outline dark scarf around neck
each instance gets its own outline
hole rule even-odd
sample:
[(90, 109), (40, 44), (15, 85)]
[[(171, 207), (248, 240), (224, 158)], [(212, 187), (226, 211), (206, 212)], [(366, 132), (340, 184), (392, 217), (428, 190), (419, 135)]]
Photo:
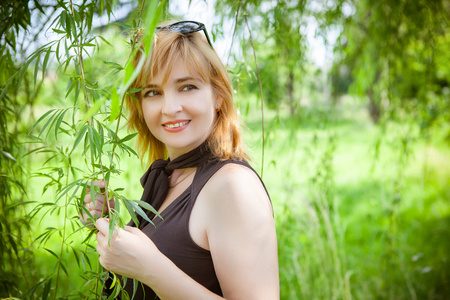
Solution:
[[(203, 144), (193, 150), (178, 157), (172, 161), (169, 159), (167, 160), (159, 159), (153, 162), (151, 166), (141, 178), (141, 184), (144, 189), (141, 200), (150, 204), (154, 209), (158, 211), (167, 196), (170, 187), (169, 184), (169, 177), (175, 169), (183, 169), (187, 168), (198, 167), (213, 159), (213, 156), (209, 149), (206, 141)], [(140, 224), (138, 228), (142, 229), (149, 223), (142, 216), (136, 215)], [(154, 218), (155, 214), (149, 210), (145, 210), (146, 214), (151, 221)]]

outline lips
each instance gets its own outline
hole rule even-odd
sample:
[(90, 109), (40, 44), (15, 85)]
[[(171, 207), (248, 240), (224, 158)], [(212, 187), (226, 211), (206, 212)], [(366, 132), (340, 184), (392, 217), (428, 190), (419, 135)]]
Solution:
[(169, 121), (162, 124), (163, 127), (166, 131), (171, 132), (178, 132), (183, 130), (188, 127), (188, 125), (190, 122), (190, 120), (176, 120), (172, 121)]
[(175, 123), (171, 122), (167, 122), (163, 124), (164, 127), (169, 128), (178, 128), (183, 126), (189, 123), (191, 121), (187, 120), (185, 121), (180, 121)]

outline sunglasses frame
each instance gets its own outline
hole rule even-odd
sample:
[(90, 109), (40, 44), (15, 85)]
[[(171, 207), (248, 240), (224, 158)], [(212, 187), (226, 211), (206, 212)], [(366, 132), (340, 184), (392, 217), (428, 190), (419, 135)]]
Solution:
[[(157, 26), (156, 30), (161, 30), (166, 29), (173, 32), (178, 32), (183, 34), (187, 34), (197, 32), (203, 30), (204, 33), (211, 48), (213, 48), (213, 46), (211, 42), (205, 26), (204, 24), (196, 21), (179, 21), (181, 22), (176, 22), (166, 26), (158, 27)], [(181, 27), (180, 29), (179, 25), (184, 24), (186, 23), (193, 23), (197, 25), (198, 27), (194, 29), (186, 27)]]

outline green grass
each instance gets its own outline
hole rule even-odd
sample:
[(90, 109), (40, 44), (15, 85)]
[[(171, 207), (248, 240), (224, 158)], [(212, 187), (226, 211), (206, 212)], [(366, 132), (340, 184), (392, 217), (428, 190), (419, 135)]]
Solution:
[[(418, 137), (418, 130), (413, 125), (391, 124), (384, 133), (370, 122), (364, 107), (354, 101), (332, 108), (305, 107), (298, 115), (292, 117), (267, 111), (265, 161), (263, 178), (271, 196), (274, 208), (278, 235), (281, 294), (281, 299), (448, 299), (450, 292), (450, 201), (450, 149), (439, 140), (431, 140), (426, 143)], [(121, 162), (122, 175), (112, 178), (113, 187), (124, 187), (130, 199), (139, 199), (141, 191), (139, 179), (144, 171), (137, 158), (123, 156)], [(69, 276), (61, 272), (58, 294), (63, 297), (82, 289), (86, 280), (80, 276), (83, 267), (78, 266), (71, 251), (64, 250), (63, 255)], [(245, 118), (249, 130), (245, 133), (255, 169), (261, 170), (261, 131), (258, 111), (250, 111)], [(48, 227), (63, 228), (63, 209), (58, 213), (36, 216), (33, 226), (36, 237)], [(36, 264), (40, 274), (52, 273), (57, 259), (42, 247), (36, 253)], [(31, 200), (54, 201), (55, 196), (52, 190), (41, 196), (41, 190), (46, 181), (41, 178), (31, 178), (29, 194)], [(61, 234), (54, 234), (44, 246), (59, 254), (62, 239)], [(85, 229), (69, 237), (67, 241), (75, 248), (89, 232)], [(89, 269), (96, 270), (96, 254), (88, 250), (92, 265)], [(76, 210), (71, 205), (68, 215), (76, 220)], [(42, 159), (34, 158), (33, 169), (37, 170)], [(74, 162), (81, 168), (85, 162), (79, 156)], [(74, 230), (68, 225), (66, 237)]]
[[(384, 131), (370, 122), (365, 109), (355, 102), (333, 108), (308, 107), (297, 117), (278, 117), (269, 113), (266, 120), (268, 137), (264, 178), (274, 204), (279, 244), (279, 256), (282, 299), (448, 299), (450, 295), (449, 263), (450, 245), (450, 150), (438, 139), (425, 143), (419, 136), (418, 128), (412, 125), (392, 124)], [(248, 122), (255, 147), (259, 144), (260, 126), (256, 120)], [(255, 161), (258, 168), (259, 156)], [(259, 154), (259, 149), (253, 153)]]

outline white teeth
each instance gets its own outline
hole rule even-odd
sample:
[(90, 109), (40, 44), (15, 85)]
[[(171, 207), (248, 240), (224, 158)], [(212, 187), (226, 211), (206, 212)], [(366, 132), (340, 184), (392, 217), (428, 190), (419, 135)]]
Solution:
[(178, 128), (178, 127), (186, 125), (189, 121), (184, 121), (186, 122), (182, 122), (171, 124), (166, 124), (163, 126), (170, 128)]

